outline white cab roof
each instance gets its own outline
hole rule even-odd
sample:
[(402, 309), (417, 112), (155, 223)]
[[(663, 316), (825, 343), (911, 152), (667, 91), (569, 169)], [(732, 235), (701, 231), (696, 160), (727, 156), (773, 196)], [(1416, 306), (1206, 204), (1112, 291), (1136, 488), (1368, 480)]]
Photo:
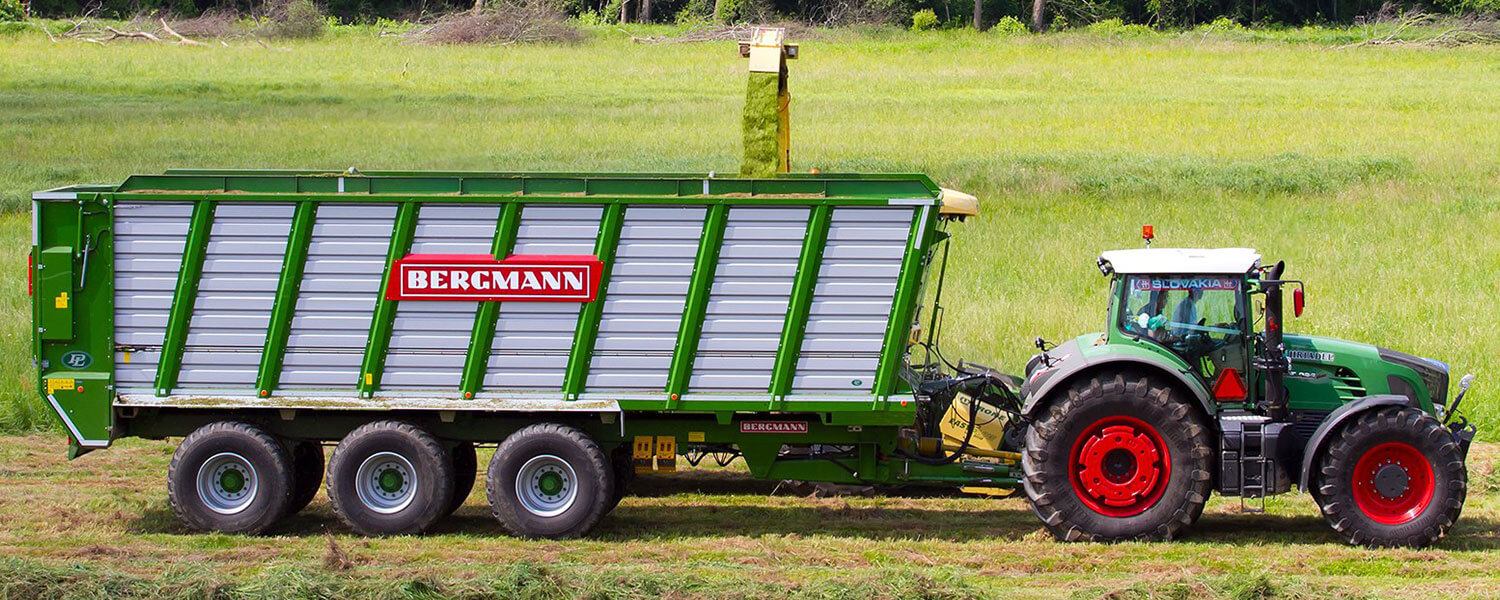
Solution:
[(1109, 264), (1115, 273), (1126, 274), (1243, 274), (1260, 265), (1261, 255), (1253, 249), (1241, 248), (1203, 249), (1181, 248), (1143, 248), (1135, 249), (1108, 251), (1101, 254), (1100, 262)]

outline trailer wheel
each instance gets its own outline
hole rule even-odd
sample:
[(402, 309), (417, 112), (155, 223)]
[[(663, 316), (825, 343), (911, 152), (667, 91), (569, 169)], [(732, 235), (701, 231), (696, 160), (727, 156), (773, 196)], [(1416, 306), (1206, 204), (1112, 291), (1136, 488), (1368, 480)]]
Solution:
[(328, 468), (328, 494), (335, 513), (347, 526), (364, 535), (400, 535), (421, 533), (445, 515), (454, 492), (454, 464), (436, 438), (415, 425), (399, 421), (380, 421), (361, 426), (347, 435), (333, 451)]
[(314, 499), (322, 484), (325, 465), (323, 446), (317, 441), (301, 441), (291, 445), (290, 453), (292, 460), (294, 479), (294, 490), (286, 511), (287, 516), (295, 515), (302, 510)]
[(215, 422), (199, 428), (184, 439), (172, 457), (168, 472), (168, 493), (171, 506), (181, 520), (196, 530), (256, 534), (265, 531), (284, 515), (293, 493), (294, 479), (292, 460), (286, 448), (278, 440), (256, 427), (240, 422)]
[(1467, 475), (1462, 454), (1450, 432), (1435, 418), (1412, 408), (1391, 408), (1362, 414), (1340, 432), (1320, 458), (1314, 495), (1327, 522), (1343, 539), (1355, 545), (1423, 547), (1442, 539), (1461, 513), (1467, 490)]
[(630, 446), (623, 445), (611, 454), (611, 465), (614, 477), (613, 481), (612, 492), (605, 510), (606, 514), (613, 511), (624, 497), (628, 495), (636, 476)]
[(453, 486), (454, 490), (452, 499), (444, 512), (444, 516), (451, 515), (463, 505), (472, 492), (477, 476), (477, 452), (473, 443), (465, 441), (455, 445), (449, 453), (454, 471)]
[(595, 526), (605, 513), (614, 490), (614, 475), (609, 460), (593, 440), (577, 429), (557, 424), (537, 424), (520, 429), (500, 444), (489, 466), (486, 481), (487, 494), (493, 514), (508, 531), (517, 536), (541, 538), (568, 538), (581, 536)]
[(1056, 399), (1028, 429), (1022, 463), (1025, 474), (1023, 485), (1034, 511), (1054, 536), (1065, 541), (1169, 540), (1176, 537), (1200, 515), (1211, 490), (1209, 435), (1196, 409), (1172, 387), (1142, 375), (1116, 373), (1081, 380)]

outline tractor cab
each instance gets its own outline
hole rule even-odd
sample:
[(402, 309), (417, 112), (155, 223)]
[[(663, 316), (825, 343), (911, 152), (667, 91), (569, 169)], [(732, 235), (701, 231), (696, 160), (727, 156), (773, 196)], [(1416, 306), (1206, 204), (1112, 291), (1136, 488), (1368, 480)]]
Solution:
[(1261, 256), (1253, 250), (1241, 248), (1209, 249), (1146, 248), (1105, 252), (1098, 260), (1102, 272), (1115, 275), (1111, 301), (1109, 329), (1104, 341), (1116, 344), (1130, 344), (1158, 353), (1182, 366), (1220, 402), (1247, 402), (1254, 397), (1253, 363), (1256, 318), (1252, 311), (1251, 294), (1260, 292)]

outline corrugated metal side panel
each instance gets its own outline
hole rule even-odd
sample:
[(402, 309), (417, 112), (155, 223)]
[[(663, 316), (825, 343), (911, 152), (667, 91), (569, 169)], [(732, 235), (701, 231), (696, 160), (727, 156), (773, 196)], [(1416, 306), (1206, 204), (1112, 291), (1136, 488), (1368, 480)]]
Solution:
[[(477, 308), (478, 302), (446, 301), (403, 301), (398, 304), (381, 384), (382, 390), (458, 389)], [(427, 204), (420, 208), (410, 254), (490, 254), (500, 207), (495, 205), (459, 204), (455, 205)]]
[[(526, 390), (561, 390), (581, 304), (569, 302), (503, 302), (500, 306), (497, 328), (483, 384), (485, 391)], [(514, 254), (593, 254), (603, 212), (603, 206), (571, 206), (536, 204), (523, 207), (514, 250)]]
[(913, 209), (909, 207), (875, 208), (844, 208), (833, 209), (829, 234), (817, 280), (801, 352), (793, 379), (793, 393), (834, 393), (869, 392), (873, 383), (902, 261), (911, 227)]
[(116, 386), (122, 390), (153, 391), (154, 380), (191, 217), (192, 205), (188, 203), (121, 203), (115, 206), (115, 222), (113, 228), (115, 259), (114, 297), (115, 343), (118, 349), (115, 364)]
[(293, 204), (239, 204), (221, 202), (215, 211), (201, 276), (186, 339), (179, 383), (182, 388), (254, 388), (261, 354), (274, 301), (294, 209)]
[(321, 204), (316, 213), (305, 269), (293, 318), (280, 383), (285, 389), (336, 389), (353, 390), (356, 386), (394, 224), (396, 206), (392, 204), (348, 204)]
[(706, 212), (704, 207), (666, 207), (632, 206), (626, 210), (618, 250), (608, 285), (597, 338), (586, 384), (588, 391), (624, 389), (641, 390), (664, 390), (686, 299)]
[(810, 212), (803, 207), (736, 207), (730, 209), (689, 387), (692, 392), (740, 392), (763, 393), (769, 388), (770, 378)]

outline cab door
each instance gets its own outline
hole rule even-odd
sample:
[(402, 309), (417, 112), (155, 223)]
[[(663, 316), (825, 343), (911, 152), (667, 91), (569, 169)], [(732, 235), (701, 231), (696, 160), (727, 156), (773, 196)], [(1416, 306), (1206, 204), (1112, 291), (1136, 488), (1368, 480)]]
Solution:
[(1133, 275), (1125, 277), (1120, 329), (1128, 335), (1165, 346), (1188, 364), (1219, 402), (1246, 402), (1254, 397), (1251, 361), (1253, 354), (1249, 305), (1244, 278), (1231, 275)]

